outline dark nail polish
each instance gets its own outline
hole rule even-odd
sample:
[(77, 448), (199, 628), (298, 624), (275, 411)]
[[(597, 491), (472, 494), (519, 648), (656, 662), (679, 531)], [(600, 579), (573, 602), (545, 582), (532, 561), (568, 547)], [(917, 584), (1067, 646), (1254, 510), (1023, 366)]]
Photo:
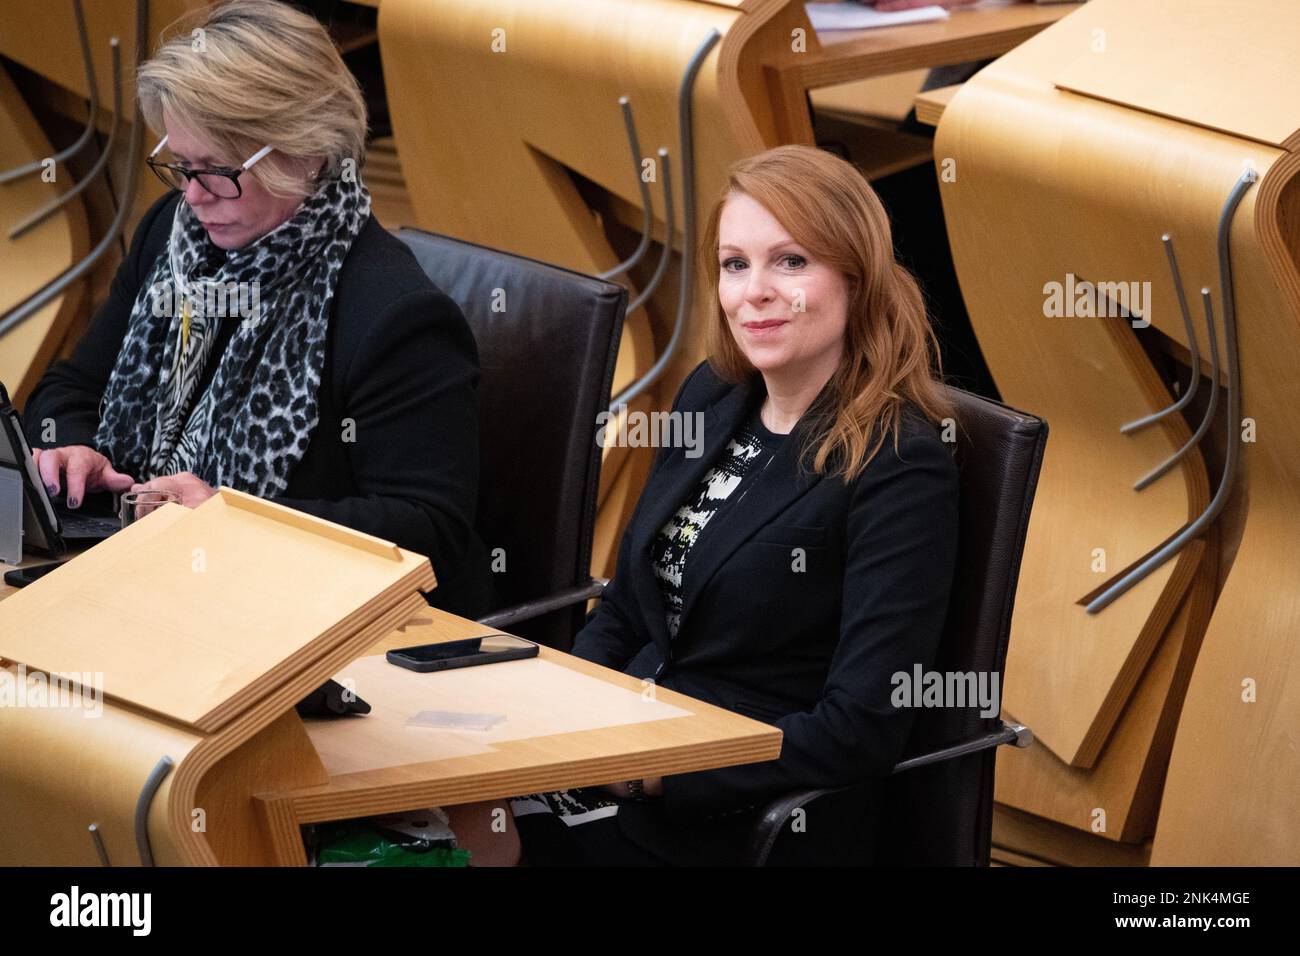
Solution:
[(57, 486), (51, 483), (47, 483), (45, 486), (47, 493), (52, 496), (57, 494), (58, 490)]
[(79, 507), (79, 503), (80, 503), (78, 498), (69, 498), (67, 502), (69, 508), (75, 509)]

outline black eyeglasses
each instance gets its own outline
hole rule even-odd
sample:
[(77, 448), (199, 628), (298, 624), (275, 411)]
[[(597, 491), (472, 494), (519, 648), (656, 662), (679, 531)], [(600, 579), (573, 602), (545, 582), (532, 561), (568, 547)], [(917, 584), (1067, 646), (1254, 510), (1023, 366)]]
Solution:
[(168, 142), (169, 137), (165, 135), (146, 159), (146, 163), (169, 188), (185, 191), (190, 180), (197, 180), (204, 189), (215, 197), (231, 199), (242, 197), (242, 188), (239, 183), (240, 176), (273, 150), (269, 144), (258, 151), (237, 169), (193, 169), (179, 164), (162, 162), (154, 159)]

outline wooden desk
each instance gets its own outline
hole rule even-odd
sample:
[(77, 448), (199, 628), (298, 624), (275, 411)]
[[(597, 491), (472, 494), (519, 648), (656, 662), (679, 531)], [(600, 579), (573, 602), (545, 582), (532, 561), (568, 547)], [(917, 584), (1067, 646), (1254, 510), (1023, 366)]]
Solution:
[(952, 10), (947, 20), (865, 30), (829, 31), (817, 35), (819, 50), (815, 49), (767, 67), (781, 142), (813, 143), (813, 133), (805, 96), (810, 90), (905, 70), (943, 66), (1000, 56), (1079, 7), (1073, 3), (1046, 5), (1018, 3), (1007, 6)]
[(46, 564), (56, 561), (63, 561), (70, 560), (78, 554), (88, 549), (78, 547), (58, 558), (52, 558), (24, 552), (23, 560), (17, 565), (0, 562), (0, 601), (20, 590), (8, 585), (3, 582), (3, 575), (12, 570)]
[[(305, 863), (299, 825), (430, 806), (448, 806), (537, 792), (774, 759), (780, 754), (780, 730), (661, 688), (653, 688), (634, 678), (545, 647), (538, 658), (452, 672), (419, 674), (388, 665), (380, 655), (391, 648), (481, 636), (486, 630), (477, 623), (433, 609), (371, 647), (370, 653), (336, 675), (338, 681), (350, 680), (375, 709), (365, 720), (305, 720), (307, 732), (329, 778), (319, 785), (260, 795), (255, 800), (273, 838), (278, 864)], [(506, 714), (506, 723), (486, 732), (401, 727), (413, 705), (394, 701), (427, 697), (427, 707), (466, 713)], [(650, 719), (642, 719), (635, 710), (649, 708)], [(502, 729), (517, 717), (518, 728)], [(422, 750), (426, 759), (411, 761)]]
[(930, 126), (937, 127), (945, 109), (953, 97), (961, 88), (961, 83), (920, 92), (914, 98), (917, 121)]
[[(778, 729), (545, 647), (536, 659), (433, 674), (419, 674), (388, 665), (381, 655), (390, 648), (483, 635), (483, 625), (430, 608), (418, 612), (335, 674), (375, 709), (366, 717), (341, 720), (301, 719), (290, 709), (222, 758), (198, 782), (191, 806), (204, 808), (211, 859), (172, 858), (155, 832), (155, 853), (160, 863), (215, 862), (230, 865), (305, 865), (301, 824), (496, 799), (515, 795), (768, 760), (779, 756), (782, 735)], [(93, 864), (95, 859), (78, 810), (34, 806), (14, 796), (33, 832), (26, 849), (7, 854), (26, 862)], [(408, 716), (422, 708), (505, 715), (506, 721), (488, 731), (461, 731), (405, 726)], [(118, 742), (141, 734), (121, 731), (125, 722), (138, 719), (133, 709), (109, 699), (102, 719), (77, 725), (83, 750), (95, 747), (94, 733)], [(51, 709), (37, 717), (10, 710), (7, 733), (60, 742), (73, 737), (37, 724), (81, 718)], [(166, 751), (180, 760), (192, 741), (164, 727)], [(39, 758), (57, 774), (58, 752)], [(0, 780), (0, 791), (18, 786), (18, 780)], [(16, 591), (0, 588), (0, 602)], [(25, 764), (22, 778), (36, 772)], [(114, 862), (127, 855), (118, 848)]]

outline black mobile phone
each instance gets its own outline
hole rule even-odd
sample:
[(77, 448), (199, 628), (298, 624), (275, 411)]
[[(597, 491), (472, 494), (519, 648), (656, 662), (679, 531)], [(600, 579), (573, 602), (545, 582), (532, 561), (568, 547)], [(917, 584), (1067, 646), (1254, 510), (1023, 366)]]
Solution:
[(57, 561), (38, 565), (33, 565), (8, 571), (4, 575), (5, 584), (17, 588), (25, 587), (67, 562)]
[(489, 634), (481, 637), (391, 650), (385, 655), (389, 663), (419, 672), (428, 672), (473, 666), (502, 661), (530, 658), (538, 655), (538, 645), (520, 638), (503, 634)]

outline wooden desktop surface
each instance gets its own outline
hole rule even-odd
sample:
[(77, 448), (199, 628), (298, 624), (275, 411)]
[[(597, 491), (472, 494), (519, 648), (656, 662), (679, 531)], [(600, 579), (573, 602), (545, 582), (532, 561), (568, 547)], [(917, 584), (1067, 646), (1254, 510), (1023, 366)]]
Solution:
[[(913, 69), (955, 64), (999, 56), (1076, 9), (1082, 2), (1043, 4), (1016, 2), (1001, 6), (980, 6), (973, 9), (954, 8), (946, 20), (859, 30), (825, 31), (816, 35), (821, 52), (809, 52), (794, 58), (786, 65), (773, 68), (773, 79), (780, 92), (776, 106), (785, 141), (813, 142), (804, 94), (810, 90)], [(356, 4), (378, 8), (382, 0), (348, 0)]]
[[(825, 31), (817, 34), (823, 53), (812, 61), (824, 65), (826, 61), (840, 61), (848, 69), (854, 63), (901, 51), (935, 51), (954, 58), (947, 62), (962, 62), (982, 56), (983, 45), (1012, 39), (1019, 42), (1079, 8), (1080, 3), (1040, 4), (1019, 2), (998, 6), (991, 5), (972, 8), (954, 7), (947, 19), (889, 27), (855, 30)], [(935, 65), (919, 62), (915, 65)]]
[(1003, 6), (981, 6), (973, 9), (955, 8), (945, 20), (862, 30), (826, 31), (816, 34), (820, 50), (782, 59), (780, 65), (768, 68), (775, 95), (776, 118), (784, 142), (814, 142), (806, 98), (807, 91), (868, 78), (921, 68), (930, 68), (998, 57), (1080, 7), (1079, 3), (1048, 4), (1013, 3)]
[[(374, 707), (366, 717), (299, 720), (291, 711), (240, 749), (223, 771), (213, 771), (212, 789), (230, 790), (233, 809), (227, 819), (242, 821), (210, 832), (219, 862), (304, 864), (305, 856), (299, 827), (303, 824), (496, 799), (530, 793), (770, 760), (779, 756), (783, 734), (776, 728), (543, 646), (537, 658), (423, 675), (387, 664), (382, 655), (391, 648), (480, 636), (492, 629), (429, 607), (418, 612), (334, 675)], [(488, 731), (406, 726), (407, 718), (421, 709), (504, 716), (504, 721)], [(273, 755), (279, 781), (296, 781), (290, 786), (266, 780), (258, 766)], [(201, 806), (215, 805), (220, 798), (200, 788)], [(16, 592), (14, 588), (0, 587), (0, 601)]]
[[(397, 804), (412, 808), (487, 800), (533, 792), (775, 759), (780, 753), (781, 733), (778, 729), (543, 646), (537, 658), (449, 672), (421, 674), (388, 665), (380, 655), (393, 648), (479, 636), (494, 632), (474, 622), (431, 608), (373, 646), (363, 658), (336, 674), (336, 680), (354, 682), (356, 693), (376, 707), (368, 718), (344, 721), (306, 720), (307, 731), (329, 775), (329, 783), (275, 796), (291, 802), (299, 823), (343, 818), (390, 810)], [(416, 694), (429, 709), (506, 716), (505, 726), (488, 731), (452, 730), (402, 726)], [(390, 702), (398, 713), (384, 713)]]

